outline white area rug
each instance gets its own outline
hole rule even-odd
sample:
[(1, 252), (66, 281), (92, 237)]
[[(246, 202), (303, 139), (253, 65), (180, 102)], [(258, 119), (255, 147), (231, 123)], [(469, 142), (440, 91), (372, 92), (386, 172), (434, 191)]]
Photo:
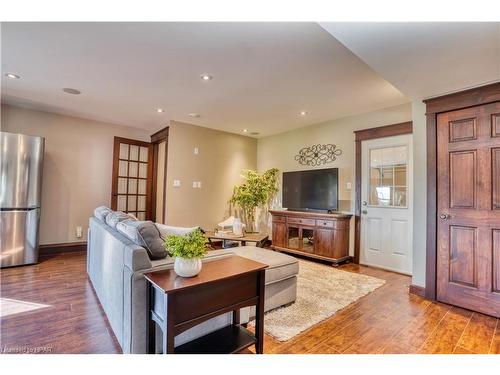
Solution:
[(312, 262), (299, 260), (299, 271), (297, 283), (297, 298), (295, 303), (289, 306), (279, 308), (265, 314), (264, 331), (279, 341), (287, 341), (312, 326), (330, 317), (340, 310), (383, 285), (386, 281), (380, 279), (364, 275), (339, 270), (334, 267)]
[(4, 317), (10, 315), (30, 311), (37, 310), (37, 309), (49, 307), (49, 305), (46, 305), (29, 302), (5, 298), (0, 298), (0, 317)]

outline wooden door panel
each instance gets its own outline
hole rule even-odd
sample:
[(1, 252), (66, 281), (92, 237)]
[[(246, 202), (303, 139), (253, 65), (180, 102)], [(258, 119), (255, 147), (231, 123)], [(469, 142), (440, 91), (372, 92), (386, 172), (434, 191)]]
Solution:
[(450, 267), (450, 271), (449, 281), (454, 283), (461, 284), (473, 287), (477, 287), (476, 276), (476, 255), (477, 233), (477, 229), (472, 227), (450, 226), (450, 257), (449, 261)]
[(492, 180), (493, 184), (492, 193), (492, 208), (495, 210), (500, 210), (500, 148), (493, 148), (491, 156), (492, 162), (491, 160), (492, 168)]
[(491, 115), (491, 119), (492, 127), (491, 125), (492, 133), (492, 137), (500, 137), (500, 113), (496, 113)]
[(500, 141), (498, 125), (500, 110), (500, 102), (437, 115), (438, 212), (437, 261), (437, 296), (438, 300), (473, 310), (500, 317), (500, 235)]
[(476, 139), (476, 118), (469, 118), (471, 119), (466, 119), (451, 121), (449, 123), (449, 141), (453, 142)]
[(500, 294), (500, 229), (495, 229), (492, 231), (493, 237), (492, 235), (493, 241), (493, 262), (492, 266), (493, 276), (493, 281), (492, 292)]
[(476, 206), (476, 150), (470, 151), (454, 152), (450, 153), (450, 164), (449, 168), (450, 180), (450, 208), (472, 208)]

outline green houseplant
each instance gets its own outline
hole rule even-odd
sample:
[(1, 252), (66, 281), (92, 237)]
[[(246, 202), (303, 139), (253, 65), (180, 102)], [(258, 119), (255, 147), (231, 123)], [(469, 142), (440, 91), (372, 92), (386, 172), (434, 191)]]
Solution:
[(242, 177), (246, 180), (243, 184), (235, 186), (232, 198), (229, 202), (239, 205), (243, 210), (246, 217), (247, 231), (252, 233), (255, 220), (255, 212), (257, 207), (268, 205), (278, 190), (278, 180), (279, 170), (275, 168), (271, 168), (260, 175), (254, 170), (243, 170)]
[(174, 263), (174, 270), (179, 276), (186, 277), (192, 277), (197, 275), (201, 271), (202, 265), (201, 259), (205, 256), (207, 249), (207, 240), (199, 228), (185, 235), (171, 235), (166, 237), (164, 245), (165, 248), (170, 255), (175, 258)]

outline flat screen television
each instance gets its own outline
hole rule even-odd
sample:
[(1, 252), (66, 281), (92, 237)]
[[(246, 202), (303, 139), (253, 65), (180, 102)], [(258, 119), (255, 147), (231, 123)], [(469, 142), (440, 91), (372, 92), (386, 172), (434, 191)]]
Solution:
[(338, 210), (338, 168), (331, 168), (327, 169), (320, 169), (303, 171), (283, 172), (282, 195), (282, 207), (292, 210), (309, 211), (307, 210), (322, 211), (334, 211)]

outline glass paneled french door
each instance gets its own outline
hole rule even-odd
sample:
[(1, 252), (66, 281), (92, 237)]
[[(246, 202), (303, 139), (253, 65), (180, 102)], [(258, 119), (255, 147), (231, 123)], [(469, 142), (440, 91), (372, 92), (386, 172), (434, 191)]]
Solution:
[(112, 178), (112, 196), (111, 205), (112, 209), (129, 213), (134, 215), (140, 220), (150, 220), (152, 217), (152, 188), (153, 166), (153, 146), (151, 143), (135, 140), (115, 137), (114, 142), (113, 177)]

